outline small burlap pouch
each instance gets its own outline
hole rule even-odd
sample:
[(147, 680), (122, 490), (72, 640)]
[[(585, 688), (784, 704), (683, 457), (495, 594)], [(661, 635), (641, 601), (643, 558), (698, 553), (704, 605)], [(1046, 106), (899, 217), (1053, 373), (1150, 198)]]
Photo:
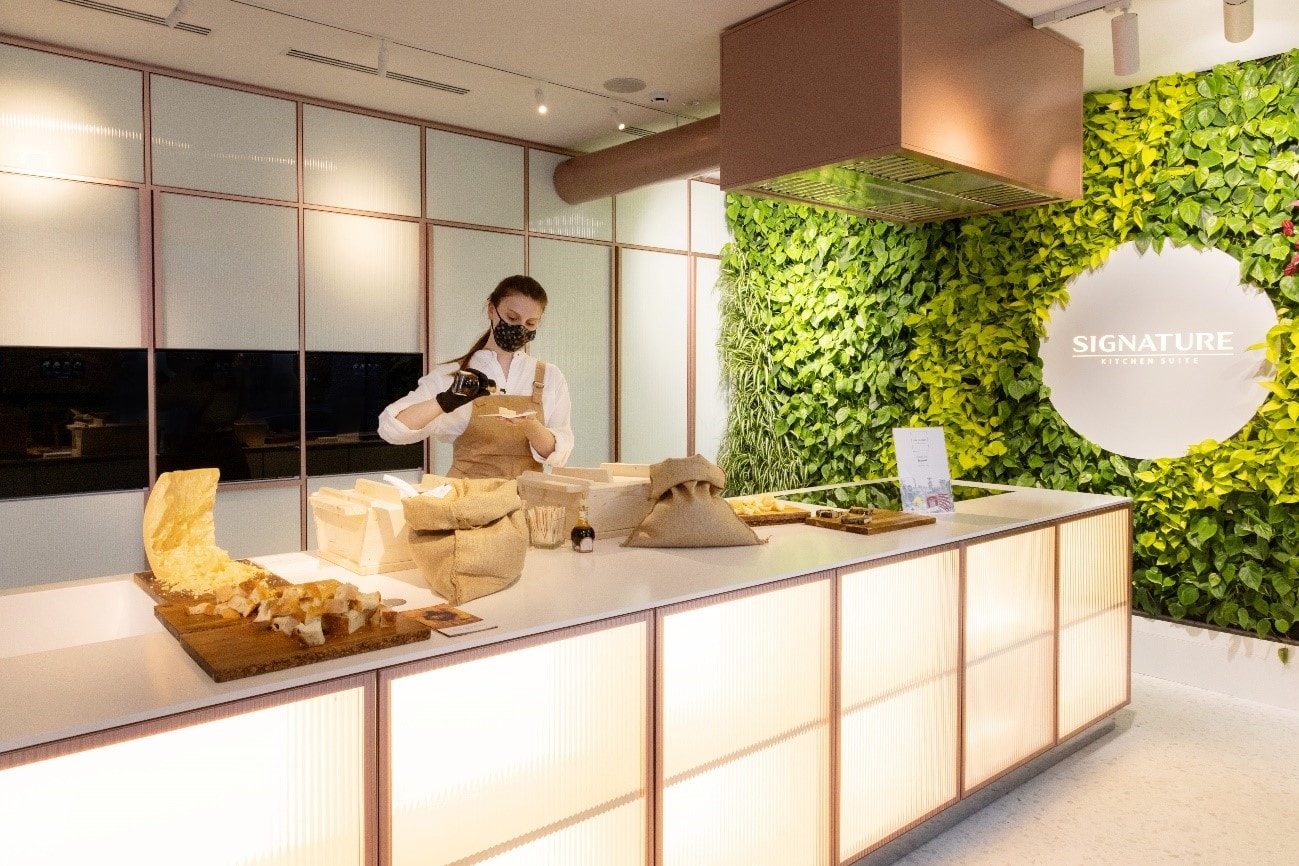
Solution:
[(731, 507), (719, 494), (725, 485), (725, 472), (700, 455), (691, 457), (667, 459), (650, 467), (650, 499), (654, 502), (650, 511), (624, 543), (625, 547), (714, 547), (754, 545), (764, 543), (735, 513)]
[(413, 558), (433, 591), (455, 605), (508, 588), (520, 579), (528, 546), (528, 535), (522, 503), (514, 479), (458, 479), (426, 477), (425, 481), (449, 486), (451, 490), (445, 497), (421, 496), (405, 497), (402, 502), (408, 529), (407, 536)]

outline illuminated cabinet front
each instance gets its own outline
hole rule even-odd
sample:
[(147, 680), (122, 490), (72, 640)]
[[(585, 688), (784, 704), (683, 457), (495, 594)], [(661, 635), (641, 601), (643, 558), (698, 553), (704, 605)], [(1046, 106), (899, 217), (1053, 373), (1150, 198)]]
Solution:
[(797, 866), (827, 863), (829, 856), (830, 790), (831, 578), (813, 578), (752, 593), (739, 593), (662, 609), (659, 616), (660, 666), (660, 862), (665, 866)]
[(372, 693), (365, 678), (355, 677), (332, 685), (295, 690), (282, 697), (260, 698), (71, 741), (0, 756), (0, 835), (4, 840), (4, 862), (15, 864), (133, 863), (145, 866), (184, 863), (188, 866), (228, 866), (235, 863), (263, 866), (363, 866), (368, 863), (366, 761), (373, 736)]
[(959, 796), (958, 755), (958, 702), (959, 550), (951, 549), (934, 554), (904, 558), (884, 564), (842, 572), (840, 595), (839, 861), (848, 862), (955, 800)]
[(390, 728), (381, 766), (388, 768), (387, 790), (382, 796), (391, 866), (474, 864), (545, 866), (634, 866), (648, 863), (648, 616), (624, 618), (393, 669), (380, 674)]

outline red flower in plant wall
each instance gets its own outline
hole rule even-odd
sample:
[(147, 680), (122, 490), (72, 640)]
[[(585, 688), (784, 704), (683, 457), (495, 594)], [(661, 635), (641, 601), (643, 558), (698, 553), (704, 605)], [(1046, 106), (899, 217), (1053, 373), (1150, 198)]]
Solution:
[(1283, 234), (1287, 237), (1292, 237), (1295, 231), (1293, 222), (1287, 219), (1282, 221), (1281, 227)]
[(1299, 273), (1299, 253), (1296, 253), (1284, 267), (1283, 272), (1283, 276), (1293, 276), (1297, 273)]

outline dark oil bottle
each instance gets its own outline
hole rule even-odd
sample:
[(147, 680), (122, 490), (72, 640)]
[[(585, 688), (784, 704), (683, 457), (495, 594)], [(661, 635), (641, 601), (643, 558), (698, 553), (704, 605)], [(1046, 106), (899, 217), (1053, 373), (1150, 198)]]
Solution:
[(580, 505), (578, 519), (570, 533), (573, 549), (579, 552), (592, 552), (594, 547), (595, 531), (589, 522), (585, 500)]

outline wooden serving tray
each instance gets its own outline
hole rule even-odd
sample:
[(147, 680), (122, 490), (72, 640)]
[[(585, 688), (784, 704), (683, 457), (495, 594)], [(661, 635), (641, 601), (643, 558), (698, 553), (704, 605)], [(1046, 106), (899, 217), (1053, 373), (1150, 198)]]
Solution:
[(934, 524), (937, 520), (932, 516), (893, 511), (877, 508), (870, 514), (871, 520), (868, 524), (843, 524), (839, 518), (821, 518), (813, 515), (806, 520), (809, 525), (861, 534), (874, 535), (916, 526)]
[[(196, 594), (187, 592), (165, 589), (158, 584), (152, 571), (134, 573), (133, 577), (137, 585), (159, 604), (179, 604), (183, 602), (191, 604), (212, 598), (210, 593)], [(263, 579), (272, 587), (287, 586), (290, 582), (280, 576), (268, 571), (247, 559), (236, 560), (257, 568), (259, 573), (253, 577)]]
[(188, 604), (166, 604), (155, 607), (155, 615), (177, 639), (187, 654), (217, 683), (428, 639), (431, 633), (431, 627), (409, 617), (397, 616), (393, 626), (380, 628), (368, 624), (350, 635), (330, 635), (322, 646), (304, 647), (297, 638), (273, 630), (268, 623), (256, 623), (251, 618), (229, 619), (202, 615), (192, 616), (187, 613)]
[(802, 509), (774, 512), (769, 512), (747, 515), (737, 515), (747, 526), (760, 526), (799, 523), (806, 522), (813, 513)]

